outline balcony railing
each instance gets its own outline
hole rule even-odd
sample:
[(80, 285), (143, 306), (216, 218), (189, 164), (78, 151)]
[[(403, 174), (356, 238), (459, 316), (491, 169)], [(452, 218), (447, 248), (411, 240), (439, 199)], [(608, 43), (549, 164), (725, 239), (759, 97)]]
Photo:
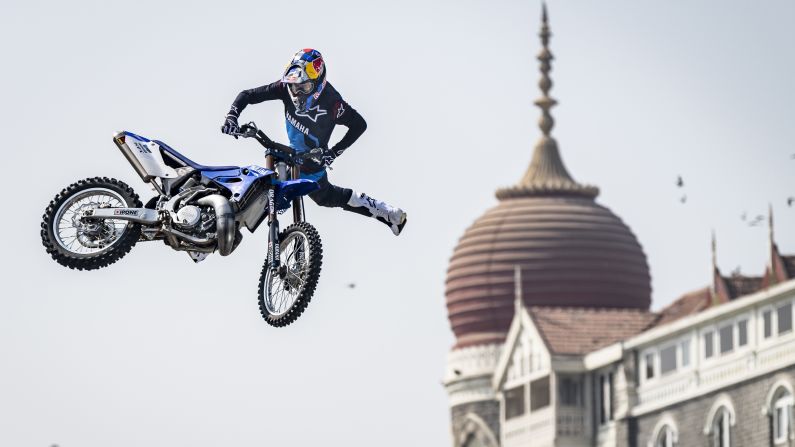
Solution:
[(557, 421), (557, 433), (560, 436), (575, 437), (586, 435), (585, 416), (585, 412), (583, 408), (577, 407), (568, 407), (562, 406), (558, 408)]
[(746, 349), (700, 363), (697, 368), (674, 373), (643, 384), (638, 388), (636, 412), (647, 411), (723, 387), (795, 363), (795, 339), (789, 338), (767, 342), (753, 349)]

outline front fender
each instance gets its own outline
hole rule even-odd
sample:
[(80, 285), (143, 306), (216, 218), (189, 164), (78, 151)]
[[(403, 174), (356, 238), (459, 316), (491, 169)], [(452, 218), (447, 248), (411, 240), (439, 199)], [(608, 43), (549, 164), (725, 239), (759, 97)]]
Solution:
[(294, 180), (289, 180), (277, 183), (275, 193), (276, 205), (277, 211), (282, 211), (289, 208), (293, 199), (306, 195), (319, 189), (320, 188), (319, 184), (315, 181), (307, 179), (296, 179)]

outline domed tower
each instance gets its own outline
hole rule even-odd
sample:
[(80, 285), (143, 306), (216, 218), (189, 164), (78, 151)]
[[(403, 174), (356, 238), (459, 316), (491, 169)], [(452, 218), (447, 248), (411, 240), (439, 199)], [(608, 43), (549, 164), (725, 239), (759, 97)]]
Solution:
[(623, 221), (607, 208), (597, 203), (598, 187), (577, 183), (564, 166), (556, 140), (550, 135), (554, 122), (549, 110), (557, 103), (549, 94), (552, 84), (549, 74), (553, 57), (548, 48), (550, 32), (544, 5), (540, 35), (542, 48), (537, 57), (540, 62), (542, 96), (534, 102), (542, 111), (539, 126), (542, 134), (535, 146), (530, 166), (516, 185), (500, 189), (495, 193), (499, 203), (481, 216), (465, 231), (451, 257), (446, 280), (446, 298), (449, 320), (457, 341), (449, 355), (445, 384), (450, 397), (452, 423), (456, 446), (469, 445), (473, 438), (488, 446), (489, 430), (494, 439), (499, 439), (499, 409), (491, 387), (491, 377), (514, 312), (514, 272), (517, 265), (521, 270), (521, 291), (525, 306), (590, 307), (648, 309), (651, 301), (650, 275), (646, 257), (636, 237)]

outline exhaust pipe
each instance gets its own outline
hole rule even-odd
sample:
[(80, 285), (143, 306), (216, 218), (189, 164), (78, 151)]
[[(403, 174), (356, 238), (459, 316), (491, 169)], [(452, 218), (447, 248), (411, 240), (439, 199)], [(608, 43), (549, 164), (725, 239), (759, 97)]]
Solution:
[(146, 170), (138, 159), (133, 153), (126, 141), (125, 131), (119, 131), (113, 134), (113, 140), (115, 144), (143, 181), (153, 186), (160, 195), (165, 195), (162, 189), (154, 180), (154, 176), (148, 174)]
[(123, 131), (119, 131), (113, 134), (113, 141), (118, 148), (144, 182), (149, 183), (152, 178), (147, 172), (141, 163), (133, 153), (131, 149), (127, 144), (125, 135)]
[(217, 242), (219, 253), (223, 256), (230, 255), (234, 248), (234, 238), (235, 234), (234, 215), (229, 201), (224, 197), (218, 194), (214, 194), (200, 198), (195, 202), (199, 204), (211, 206), (214, 208), (216, 216), (216, 224)]

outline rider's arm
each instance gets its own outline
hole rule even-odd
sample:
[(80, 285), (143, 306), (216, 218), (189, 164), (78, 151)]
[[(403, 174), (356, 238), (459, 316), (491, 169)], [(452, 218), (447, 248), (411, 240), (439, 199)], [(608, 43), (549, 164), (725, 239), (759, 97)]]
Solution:
[(345, 101), (340, 99), (335, 105), (334, 109), (335, 117), (335, 124), (340, 124), (349, 128), (343, 137), (331, 149), (337, 157), (349, 147), (365, 132), (367, 125), (363, 117)]
[(257, 104), (265, 101), (281, 99), (287, 95), (286, 85), (280, 81), (276, 82), (256, 88), (245, 90), (239, 93), (233, 103), (230, 109), (230, 114), (238, 117), (245, 107), (251, 104)]

